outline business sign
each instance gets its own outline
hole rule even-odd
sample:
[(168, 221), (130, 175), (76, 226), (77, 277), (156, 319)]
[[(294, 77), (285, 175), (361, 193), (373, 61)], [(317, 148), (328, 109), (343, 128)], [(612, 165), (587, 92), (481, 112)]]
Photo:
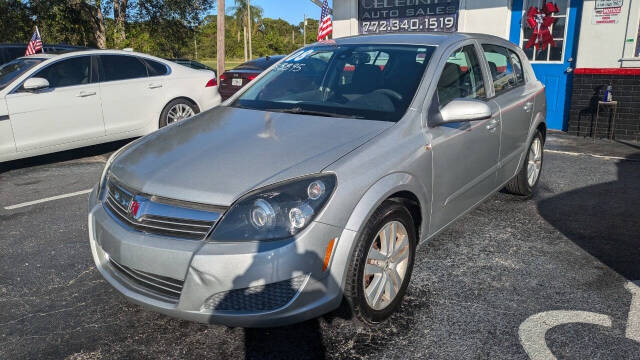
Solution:
[(595, 9), (614, 8), (619, 8), (623, 6), (623, 0), (596, 0), (595, 3)]
[(460, 4), (460, 0), (358, 0), (358, 12), (359, 34), (401, 32), (412, 32), (434, 31), (453, 32), (458, 30), (458, 17)]
[(592, 20), (592, 24), (596, 25), (603, 24), (618, 24), (620, 16), (622, 12), (622, 7), (610, 7), (608, 8), (594, 9)]

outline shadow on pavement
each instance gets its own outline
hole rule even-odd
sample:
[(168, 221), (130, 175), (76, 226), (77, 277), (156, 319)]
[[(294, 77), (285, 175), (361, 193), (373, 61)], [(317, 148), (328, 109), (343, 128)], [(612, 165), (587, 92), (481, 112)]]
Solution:
[(8, 171), (37, 166), (70, 161), (84, 158), (110, 154), (128, 143), (134, 139), (127, 139), (85, 147), (64, 151), (47, 154), (0, 163), (0, 174)]
[(635, 153), (626, 160), (622, 160), (617, 163), (617, 180), (585, 187), (562, 193), (539, 202), (537, 207), (542, 217), (571, 240), (600, 261), (630, 281), (640, 280), (640, 161), (640, 153)]

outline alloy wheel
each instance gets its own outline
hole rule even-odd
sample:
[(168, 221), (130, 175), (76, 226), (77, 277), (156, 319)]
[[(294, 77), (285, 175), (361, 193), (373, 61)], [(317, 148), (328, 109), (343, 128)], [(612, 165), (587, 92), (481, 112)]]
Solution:
[(167, 114), (167, 125), (175, 122), (180, 121), (195, 115), (195, 113), (191, 107), (186, 104), (180, 103), (175, 105), (171, 108)]
[(532, 187), (536, 184), (541, 170), (542, 160), (542, 145), (541, 141), (539, 137), (535, 137), (530, 147), (529, 152), (527, 168), (527, 174), (528, 186)]
[(376, 236), (370, 247), (364, 269), (363, 284), (364, 294), (368, 305), (375, 310), (381, 310), (390, 305), (397, 295), (404, 281), (406, 274), (410, 251), (409, 241), (406, 228), (400, 221), (392, 221), (385, 224)]

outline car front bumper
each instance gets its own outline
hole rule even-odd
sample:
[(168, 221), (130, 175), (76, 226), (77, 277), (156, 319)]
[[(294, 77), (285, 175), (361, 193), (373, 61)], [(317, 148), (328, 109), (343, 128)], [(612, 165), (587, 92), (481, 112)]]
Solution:
[[(253, 327), (277, 326), (302, 321), (319, 316), (338, 307), (342, 299), (341, 276), (336, 279), (329, 270), (323, 271), (323, 263), (330, 239), (340, 239), (348, 230), (315, 222), (295, 238), (276, 242), (222, 243), (178, 239), (139, 232), (123, 224), (109, 213), (98, 200), (95, 189), (89, 199), (89, 236), (92, 254), (97, 268), (106, 280), (129, 300), (152, 310), (177, 318), (206, 323), (217, 323), (230, 326)], [(157, 279), (175, 279), (183, 282), (179, 296), (168, 297), (130, 276), (122, 269), (128, 269), (137, 274), (149, 275)], [(344, 264), (346, 259), (339, 259), (338, 264)]]

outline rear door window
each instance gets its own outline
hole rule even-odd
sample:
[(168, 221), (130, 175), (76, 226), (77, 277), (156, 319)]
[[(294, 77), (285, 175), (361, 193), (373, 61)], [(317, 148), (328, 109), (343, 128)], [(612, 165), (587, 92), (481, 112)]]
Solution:
[[(506, 48), (501, 46), (490, 44), (483, 44), (484, 55), (488, 63), (494, 86), (495, 94), (499, 95), (512, 89), (524, 83), (524, 75), (523, 75), (521, 62), (515, 53), (511, 52)], [(514, 69), (512, 61), (512, 53), (518, 61), (518, 70)], [(515, 72), (520, 71), (519, 75)], [(518, 79), (519, 76), (521, 80)]]
[(101, 81), (105, 82), (110, 81), (126, 80), (131, 79), (144, 78), (148, 77), (147, 68), (143, 62), (138, 58), (134, 56), (118, 55), (101, 55), (100, 57), (102, 65), (102, 74)]

